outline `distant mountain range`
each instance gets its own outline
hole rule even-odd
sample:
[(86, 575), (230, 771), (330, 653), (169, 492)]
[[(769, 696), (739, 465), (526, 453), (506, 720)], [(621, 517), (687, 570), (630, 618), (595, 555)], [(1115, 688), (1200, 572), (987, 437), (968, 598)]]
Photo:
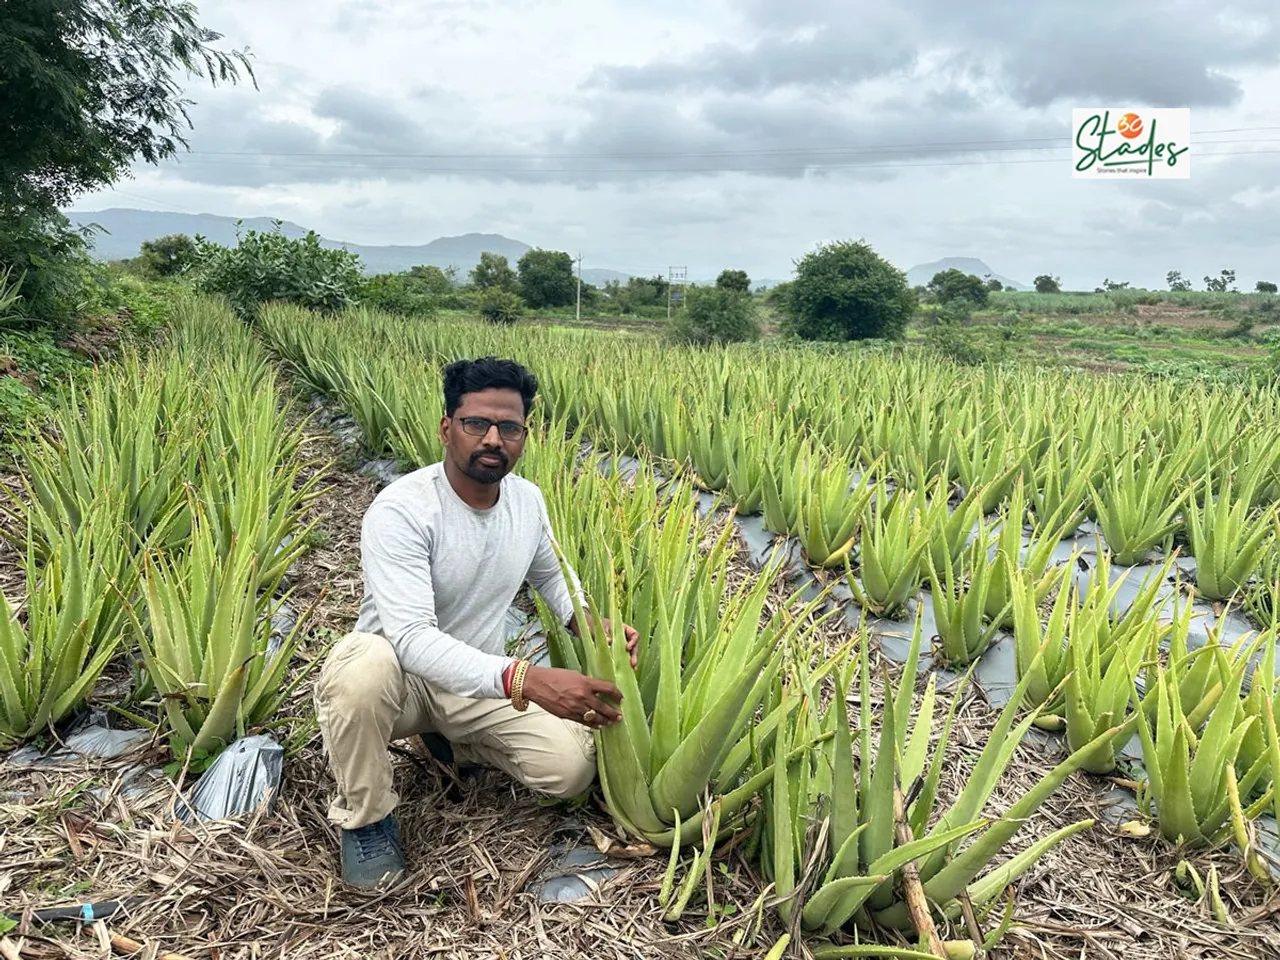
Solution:
[(912, 287), (927, 285), (936, 273), (951, 269), (957, 269), (966, 274), (974, 275), (984, 279), (989, 275), (997, 279), (1007, 288), (1015, 290), (1030, 290), (1028, 286), (996, 273), (981, 260), (972, 258), (948, 257), (934, 262), (915, 266), (907, 271), (908, 282)]
[[(78, 226), (96, 224), (108, 232), (94, 234), (94, 255), (103, 260), (127, 259), (138, 255), (142, 242), (171, 234), (201, 235), (222, 245), (235, 245), (238, 230), (272, 231), (276, 224), (266, 217), (244, 218), (237, 227), (236, 218), (216, 215), (175, 213), (111, 207), (105, 210), (68, 212), (68, 217)], [(461, 279), (479, 262), (481, 252), (492, 252), (506, 256), (512, 267), (531, 245), (499, 234), (470, 233), (458, 236), (442, 237), (421, 245), (366, 245), (321, 238), (324, 247), (349, 250), (360, 256), (366, 273), (400, 272), (418, 265), (433, 265), (444, 269), (455, 266)], [(952, 257), (916, 266), (906, 272), (911, 286), (926, 285), (937, 272), (952, 268), (981, 277), (994, 276), (1010, 289), (1026, 290), (1031, 288), (996, 273), (980, 259)], [(613, 280), (625, 282), (633, 273), (600, 268), (583, 268), (582, 279), (597, 286)], [(305, 237), (307, 229), (295, 223), (283, 220), (278, 228), (289, 237)], [(773, 287), (784, 281), (772, 279), (753, 280), (753, 287)], [(704, 278), (689, 278), (704, 283)]]
[[(66, 215), (78, 226), (96, 224), (108, 231), (94, 236), (94, 255), (103, 260), (127, 259), (137, 255), (143, 242), (172, 234), (201, 235), (218, 244), (235, 245), (237, 236), (236, 218), (207, 214), (172, 213), (122, 208), (112, 208), (98, 211), (70, 212)], [(482, 252), (492, 252), (506, 256), (512, 267), (531, 245), (497, 234), (470, 233), (459, 236), (443, 237), (421, 245), (364, 245), (321, 238), (322, 247), (348, 250), (360, 256), (366, 273), (401, 272), (418, 265), (432, 265), (444, 269), (454, 265), (462, 278), (478, 263)], [(608, 269), (583, 267), (582, 275), (584, 282), (601, 285), (610, 280), (626, 281), (633, 274)], [(238, 230), (270, 231), (276, 228), (271, 218), (243, 218)], [(306, 236), (306, 228), (284, 220), (278, 228), (288, 237)]]

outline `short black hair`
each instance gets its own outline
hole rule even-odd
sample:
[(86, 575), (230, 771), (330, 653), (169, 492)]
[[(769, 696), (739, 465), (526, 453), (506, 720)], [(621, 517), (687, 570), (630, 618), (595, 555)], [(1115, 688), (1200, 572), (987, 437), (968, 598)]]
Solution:
[(463, 359), (452, 362), (445, 368), (443, 381), (446, 417), (452, 417), (461, 403), (464, 394), (490, 389), (513, 389), (521, 395), (525, 417), (529, 414), (538, 386), (537, 378), (530, 370), (512, 360), (487, 356), (474, 360)]

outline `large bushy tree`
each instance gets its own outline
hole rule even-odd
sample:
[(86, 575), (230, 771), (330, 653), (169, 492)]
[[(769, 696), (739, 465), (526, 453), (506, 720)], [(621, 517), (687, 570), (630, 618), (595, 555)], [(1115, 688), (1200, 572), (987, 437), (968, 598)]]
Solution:
[(949, 268), (934, 275), (927, 285), (927, 291), (940, 302), (944, 303), (958, 299), (965, 300), (976, 306), (985, 306), (989, 299), (990, 290), (978, 276), (965, 273), (957, 268)]
[(518, 278), (504, 255), (486, 251), (481, 253), (479, 262), (470, 271), (471, 283), (479, 290), (497, 289), (514, 292), (518, 283)]
[(846, 241), (824, 245), (799, 260), (788, 298), (786, 328), (803, 339), (840, 341), (873, 338), (900, 339), (917, 306), (916, 298), (908, 285), (905, 273), (881, 257), (864, 241)]
[(0, 21), (0, 265), (25, 275), (24, 294), (38, 313), (49, 314), (66, 295), (60, 288), (69, 263), (84, 255), (84, 242), (57, 210), (80, 193), (111, 184), (126, 174), (135, 159), (155, 163), (174, 154), (185, 144), (182, 132), (190, 126), (180, 81), (183, 76), (204, 77), (213, 83), (234, 82), (252, 70), (244, 53), (217, 49), (221, 35), (196, 23), (197, 7), (184, 0), (4, 0)]
[(750, 281), (748, 273), (744, 270), (726, 269), (721, 271), (716, 281), (716, 287), (723, 289), (733, 290), (746, 293), (750, 291)]
[(247, 58), (240, 52), (224, 52), (213, 47), (222, 35), (196, 24), (196, 6), (181, 0), (6, 0), (0, 22), (0, 196), (6, 204), (16, 203), (45, 209), (66, 203), (78, 193), (110, 184), (123, 175), (134, 158), (154, 163), (175, 154), (190, 123), (177, 74), (203, 76), (215, 83), (237, 81), (241, 69), (252, 76)]
[[(408, 275), (420, 289), (437, 297), (442, 298), (450, 294), (454, 288), (454, 284), (449, 273), (434, 265), (416, 265), (408, 270)], [(455, 268), (451, 267), (450, 272), (456, 272)]]
[(577, 285), (572, 258), (567, 252), (539, 249), (534, 248), (525, 252), (517, 262), (519, 290), (524, 301), (532, 308), (566, 306), (576, 301)]

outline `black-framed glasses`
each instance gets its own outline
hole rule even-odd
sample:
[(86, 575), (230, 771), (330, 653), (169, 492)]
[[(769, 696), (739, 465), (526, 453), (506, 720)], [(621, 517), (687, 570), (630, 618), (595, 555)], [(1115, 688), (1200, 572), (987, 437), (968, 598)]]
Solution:
[(487, 435), (491, 427), (496, 425), (501, 438), (506, 441), (517, 441), (523, 439), (528, 431), (525, 424), (509, 420), (495, 421), (482, 417), (472, 417), (459, 418), (464, 432), (474, 437), (483, 437)]

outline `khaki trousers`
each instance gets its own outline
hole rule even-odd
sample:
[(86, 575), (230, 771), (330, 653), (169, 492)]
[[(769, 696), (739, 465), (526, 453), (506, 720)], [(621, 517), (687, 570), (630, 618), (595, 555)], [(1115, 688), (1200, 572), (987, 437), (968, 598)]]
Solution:
[(556, 717), (532, 703), (524, 713), (517, 712), (508, 700), (463, 698), (431, 687), (419, 677), (404, 674), (390, 642), (377, 634), (352, 632), (335, 644), (323, 665), (314, 692), (318, 721), (337, 788), (328, 811), (329, 819), (344, 829), (354, 829), (383, 819), (400, 801), (392, 786), (392, 765), (387, 747), (389, 742), (434, 731), (452, 743), (456, 761), (477, 763), (501, 769), (536, 792), (555, 797), (574, 797), (586, 790), (595, 776), (594, 742), (588, 727)]

